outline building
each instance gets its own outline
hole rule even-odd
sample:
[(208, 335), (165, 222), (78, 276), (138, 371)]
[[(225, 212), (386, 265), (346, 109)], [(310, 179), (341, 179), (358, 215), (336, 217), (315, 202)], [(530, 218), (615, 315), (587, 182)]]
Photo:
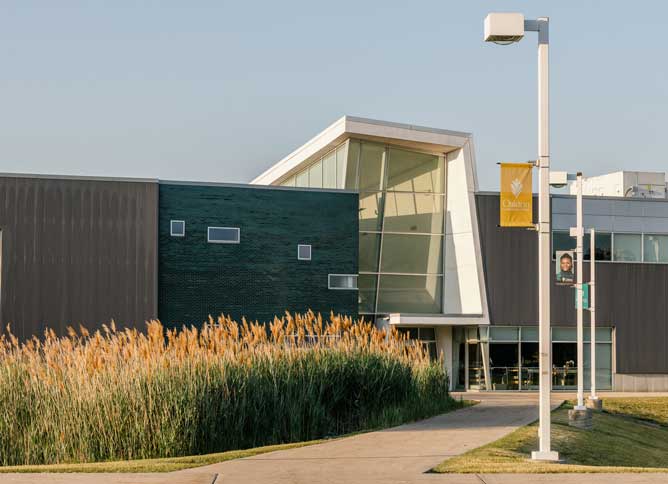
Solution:
[[(473, 137), (466, 133), (344, 116), (246, 185), (12, 175), (0, 176), (0, 235), (1, 239), (0, 322), (13, 322), (14, 332), (25, 339), (49, 325), (63, 332), (67, 324), (98, 324), (114, 318), (119, 324), (137, 325), (157, 316), (167, 325), (195, 324), (221, 313), (265, 322), (282, 311), (331, 311), (372, 320), (381, 327), (395, 327), (426, 344), (434, 356), (441, 354), (455, 389), (534, 390), (538, 383), (537, 237), (533, 231), (499, 228), (499, 194), (478, 191)], [(636, 173), (635, 180), (613, 174), (603, 193), (591, 188), (584, 202), (585, 227), (596, 229), (597, 291), (597, 388), (632, 391), (668, 389), (668, 198), (642, 195), (660, 192), (659, 175)], [(572, 287), (552, 286), (553, 389), (576, 389), (575, 295)], [(575, 224), (575, 197), (552, 195), (553, 251), (575, 248), (568, 229)], [(588, 349), (585, 344), (585, 384), (589, 384)], [(585, 263), (585, 282), (590, 269)]]
[[(499, 229), (499, 194), (478, 192), (473, 142), (470, 134), (348, 117), (343, 117), (255, 179), (254, 184), (350, 189), (359, 192), (359, 312), (380, 325), (393, 325), (428, 343), (434, 353), (441, 352), (451, 375), (451, 386), (458, 389), (535, 390), (538, 384), (537, 242), (535, 233), (521, 229)], [(586, 228), (596, 228), (597, 288), (597, 388), (621, 390), (668, 390), (668, 359), (664, 349), (668, 343), (668, 199), (654, 195), (665, 192), (665, 175), (631, 172), (588, 179), (589, 187), (584, 206)], [(577, 387), (576, 317), (573, 288), (552, 286), (552, 337), (553, 389), (571, 390)], [(552, 195), (553, 250), (573, 249), (576, 243), (567, 231), (575, 224), (575, 199), (567, 195)], [(589, 384), (588, 345), (585, 345), (585, 384)]]
[(210, 316), (229, 315), (236, 319), (271, 320), (276, 312), (313, 310), (328, 314), (332, 311), (357, 317), (357, 293), (352, 282), (357, 273), (357, 195), (351, 192), (147, 180), (23, 175), (0, 175), (0, 323), (11, 324), (12, 332), (22, 340), (41, 333), (48, 327), (63, 335), (69, 326), (93, 329), (114, 319), (118, 326), (143, 326), (146, 320), (158, 318), (167, 326), (200, 325)]
[[(603, 175), (590, 177), (583, 177), (583, 195), (596, 196), (623, 197), (646, 198), (655, 198), (666, 199), (666, 174), (662, 172), (619, 171)], [(576, 190), (575, 181), (570, 184), (570, 193), (575, 196)]]

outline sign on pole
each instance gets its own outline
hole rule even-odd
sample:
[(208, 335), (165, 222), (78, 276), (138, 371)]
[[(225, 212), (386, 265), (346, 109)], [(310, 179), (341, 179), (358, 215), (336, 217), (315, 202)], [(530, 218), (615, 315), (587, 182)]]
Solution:
[(575, 257), (574, 251), (556, 251), (556, 283), (560, 285), (573, 285), (575, 282), (575, 267), (574, 263)]
[[(589, 289), (590, 287), (588, 283), (584, 283), (582, 284), (583, 292), (582, 296), (583, 304), (583, 309), (589, 309)], [(575, 304), (576, 310), (578, 307), (577, 287), (577, 285), (574, 292), (575, 296)]]
[(532, 209), (533, 194), (532, 193), (532, 169), (533, 165), (528, 163), (501, 163), (500, 202), (500, 227), (530, 227), (534, 226), (533, 222)]

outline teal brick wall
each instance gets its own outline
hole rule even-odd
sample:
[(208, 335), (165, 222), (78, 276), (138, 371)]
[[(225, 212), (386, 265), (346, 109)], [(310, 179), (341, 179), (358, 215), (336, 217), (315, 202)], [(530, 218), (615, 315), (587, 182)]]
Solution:
[[(244, 315), (250, 320), (268, 321), (285, 310), (303, 312), (309, 309), (326, 314), (331, 310), (356, 317), (358, 308), (357, 291), (328, 289), (328, 273), (356, 274), (358, 269), (358, 196), (354, 193), (203, 185), (159, 184), (159, 317), (165, 325), (200, 324), (211, 315), (228, 314), (237, 319)], [(212, 244), (207, 242), (208, 226), (240, 227), (240, 244)], [(170, 236), (170, 220), (186, 220), (186, 233), (184, 238)], [(297, 259), (297, 244), (312, 244), (312, 261), (302, 261)]]

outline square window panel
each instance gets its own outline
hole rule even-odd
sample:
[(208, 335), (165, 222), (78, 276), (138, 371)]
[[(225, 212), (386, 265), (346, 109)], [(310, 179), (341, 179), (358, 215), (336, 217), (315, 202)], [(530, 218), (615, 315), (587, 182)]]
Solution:
[(181, 220), (170, 220), (170, 235), (173, 237), (185, 237), (185, 221)]
[(312, 250), (311, 245), (305, 245), (301, 244), (296, 247), (298, 248), (297, 253), (298, 260), (302, 260), (309, 261), (311, 260), (312, 252)]

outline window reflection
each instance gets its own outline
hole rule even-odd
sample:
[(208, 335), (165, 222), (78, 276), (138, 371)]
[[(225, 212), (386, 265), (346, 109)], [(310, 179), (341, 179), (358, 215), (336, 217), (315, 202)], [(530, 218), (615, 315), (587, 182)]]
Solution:
[(408, 193), (388, 192), (386, 196), (385, 211), (385, 230), (395, 232), (438, 233), (443, 233), (444, 219), (444, 196), (418, 193)]

